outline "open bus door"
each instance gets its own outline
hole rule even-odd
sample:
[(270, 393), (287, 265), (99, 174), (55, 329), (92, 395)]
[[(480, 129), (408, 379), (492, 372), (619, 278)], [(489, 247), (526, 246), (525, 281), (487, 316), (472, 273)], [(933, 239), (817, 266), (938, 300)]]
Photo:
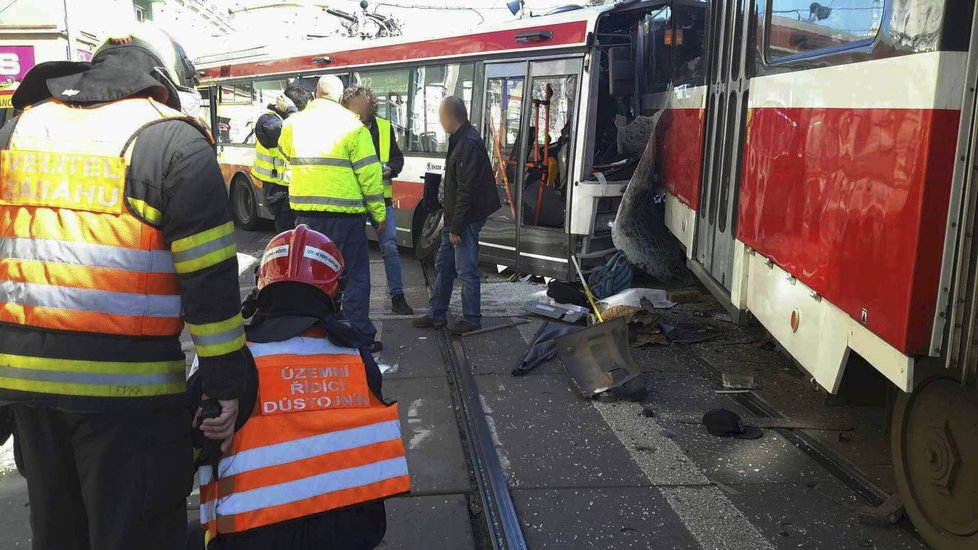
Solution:
[(721, 292), (728, 295), (731, 289), (737, 216), (737, 205), (741, 176), (744, 140), (748, 109), (747, 46), (749, 10), (753, 4), (743, 0), (726, 2), (711, 2), (709, 25), (709, 75), (706, 108), (707, 117), (702, 172), (702, 184), (697, 223), (693, 269), (703, 271), (701, 279), (714, 281)]
[(485, 65), (485, 96), (482, 134), (490, 156), (502, 208), (490, 216), (482, 233), (483, 256), (521, 271), (564, 279), (569, 277), (570, 238), (566, 229), (571, 197), (572, 154), (576, 131), (582, 60), (571, 59), (492, 64)]

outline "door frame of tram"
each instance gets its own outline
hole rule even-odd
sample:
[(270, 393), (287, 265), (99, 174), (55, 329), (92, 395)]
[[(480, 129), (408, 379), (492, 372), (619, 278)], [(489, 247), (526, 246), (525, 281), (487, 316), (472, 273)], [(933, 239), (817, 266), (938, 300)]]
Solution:
[(747, 0), (737, 0), (730, 2), (710, 2), (708, 53), (709, 63), (703, 161), (701, 169), (701, 193), (691, 268), (723, 302), (728, 302), (734, 279), (734, 263), (738, 202), (748, 115), (749, 66), (751, 26), (755, 3)]
[[(523, 197), (526, 174), (524, 163), (518, 163), (509, 184), (511, 190), (508, 196), (501, 196), (501, 209), (489, 217), (480, 237), (481, 255), (484, 259), (513, 267), (518, 271), (567, 280), (571, 273), (570, 257), (572, 236), (568, 232), (572, 203), (574, 172), (577, 167), (572, 153), (567, 168), (567, 189), (563, 227), (559, 228), (537, 226), (524, 219)], [(576, 78), (570, 140), (566, 146), (575, 152), (581, 108), (583, 59), (579, 57), (563, 57), (517, 61), (486, 62), (482, 74), (483, 96), (481, 106), (481, 133), (491, 158), (500, 153), (495, 150), (495, 129), (491, 128), (491, 81), (503, 79), (503, 91), (510, 80), (522, 81), (519, 129), (511, 151), (518, 151), (517, 159), (526, 159), (531, 151), (527, 132), (535, 115), (531, 97), (535, 80), (549, 77), (572, 76)]]

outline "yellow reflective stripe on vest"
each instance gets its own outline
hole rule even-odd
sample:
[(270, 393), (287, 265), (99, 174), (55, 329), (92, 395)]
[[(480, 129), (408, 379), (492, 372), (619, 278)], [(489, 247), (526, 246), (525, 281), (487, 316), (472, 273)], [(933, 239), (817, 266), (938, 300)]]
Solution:
[(0, 354), (0, 388), (23, 391), (83, 396), (104, 397), (146, 396), (178, 394), (185, 391), (185, 365), (183, 360), (151, 362), (108, 362), (45, 358), (4, 354)]
[(146, 221), (153, 224), (159, 225), (162, 221), (162, 212), (141, 200), (128, 197), (126, 198), (132, 210)]
[(201, 357), (212, 357), (222, 355), (236, 351), (245, 345), (245, 337), (242, 317), (240, 313), (230, 318), (219, 322), (198, 325), (187, 323), (187, 327), (193, 339), (197, 353)]
[(233, 222), (227, 223), (191, 236), (176, 240), (171, 245), (176, 273), (189, 273), (204, 269), (236, 256), (236, 245)]

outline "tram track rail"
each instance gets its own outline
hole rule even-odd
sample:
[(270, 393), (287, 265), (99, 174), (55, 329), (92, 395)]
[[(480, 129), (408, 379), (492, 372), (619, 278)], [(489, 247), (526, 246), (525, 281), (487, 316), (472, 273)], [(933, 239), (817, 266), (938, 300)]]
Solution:
[[(482, 403), (475, 378), (472, 373), (463, 345), (459, 338), (451, 336), (446, 326), (440, 332), (439, 336), (444, 363), (448, 368), (465, 441), (477, 485), (487, 532), (493, 550), (526, 550), (527, 546), (509, 489), (508, 482), (497, 451)], [(429, 264), (422, 262), (425, 285), (430, 289), (432, 283)]]

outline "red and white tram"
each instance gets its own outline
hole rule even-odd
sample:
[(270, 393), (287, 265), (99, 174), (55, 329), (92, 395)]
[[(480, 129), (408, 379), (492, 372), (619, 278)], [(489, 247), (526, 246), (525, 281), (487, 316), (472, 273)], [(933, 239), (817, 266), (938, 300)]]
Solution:
[[(666, 193), (666, 225), (686, 248), (689, 267), (735, 315), (754, 317), (817, 383), (830, 392), (838, 391), (851, 356), (859, 355), (902, 391), (895, 402), (891, 433), (894, 465), (905, 506), (924, 538), (937, 548), (978, 548), (978, 335), (975, 331), (976, 257), (975, 240), (975, 91), (978, 82), (974, 3), (939, 0), (732, 0), (710, 3), (704, 79), (697, 82), (678, 82), (663, 100), (666, 112), (658, 129), (659, 176)], [(672, 36), (679, 41), (682, 20), (674, 19)]]

